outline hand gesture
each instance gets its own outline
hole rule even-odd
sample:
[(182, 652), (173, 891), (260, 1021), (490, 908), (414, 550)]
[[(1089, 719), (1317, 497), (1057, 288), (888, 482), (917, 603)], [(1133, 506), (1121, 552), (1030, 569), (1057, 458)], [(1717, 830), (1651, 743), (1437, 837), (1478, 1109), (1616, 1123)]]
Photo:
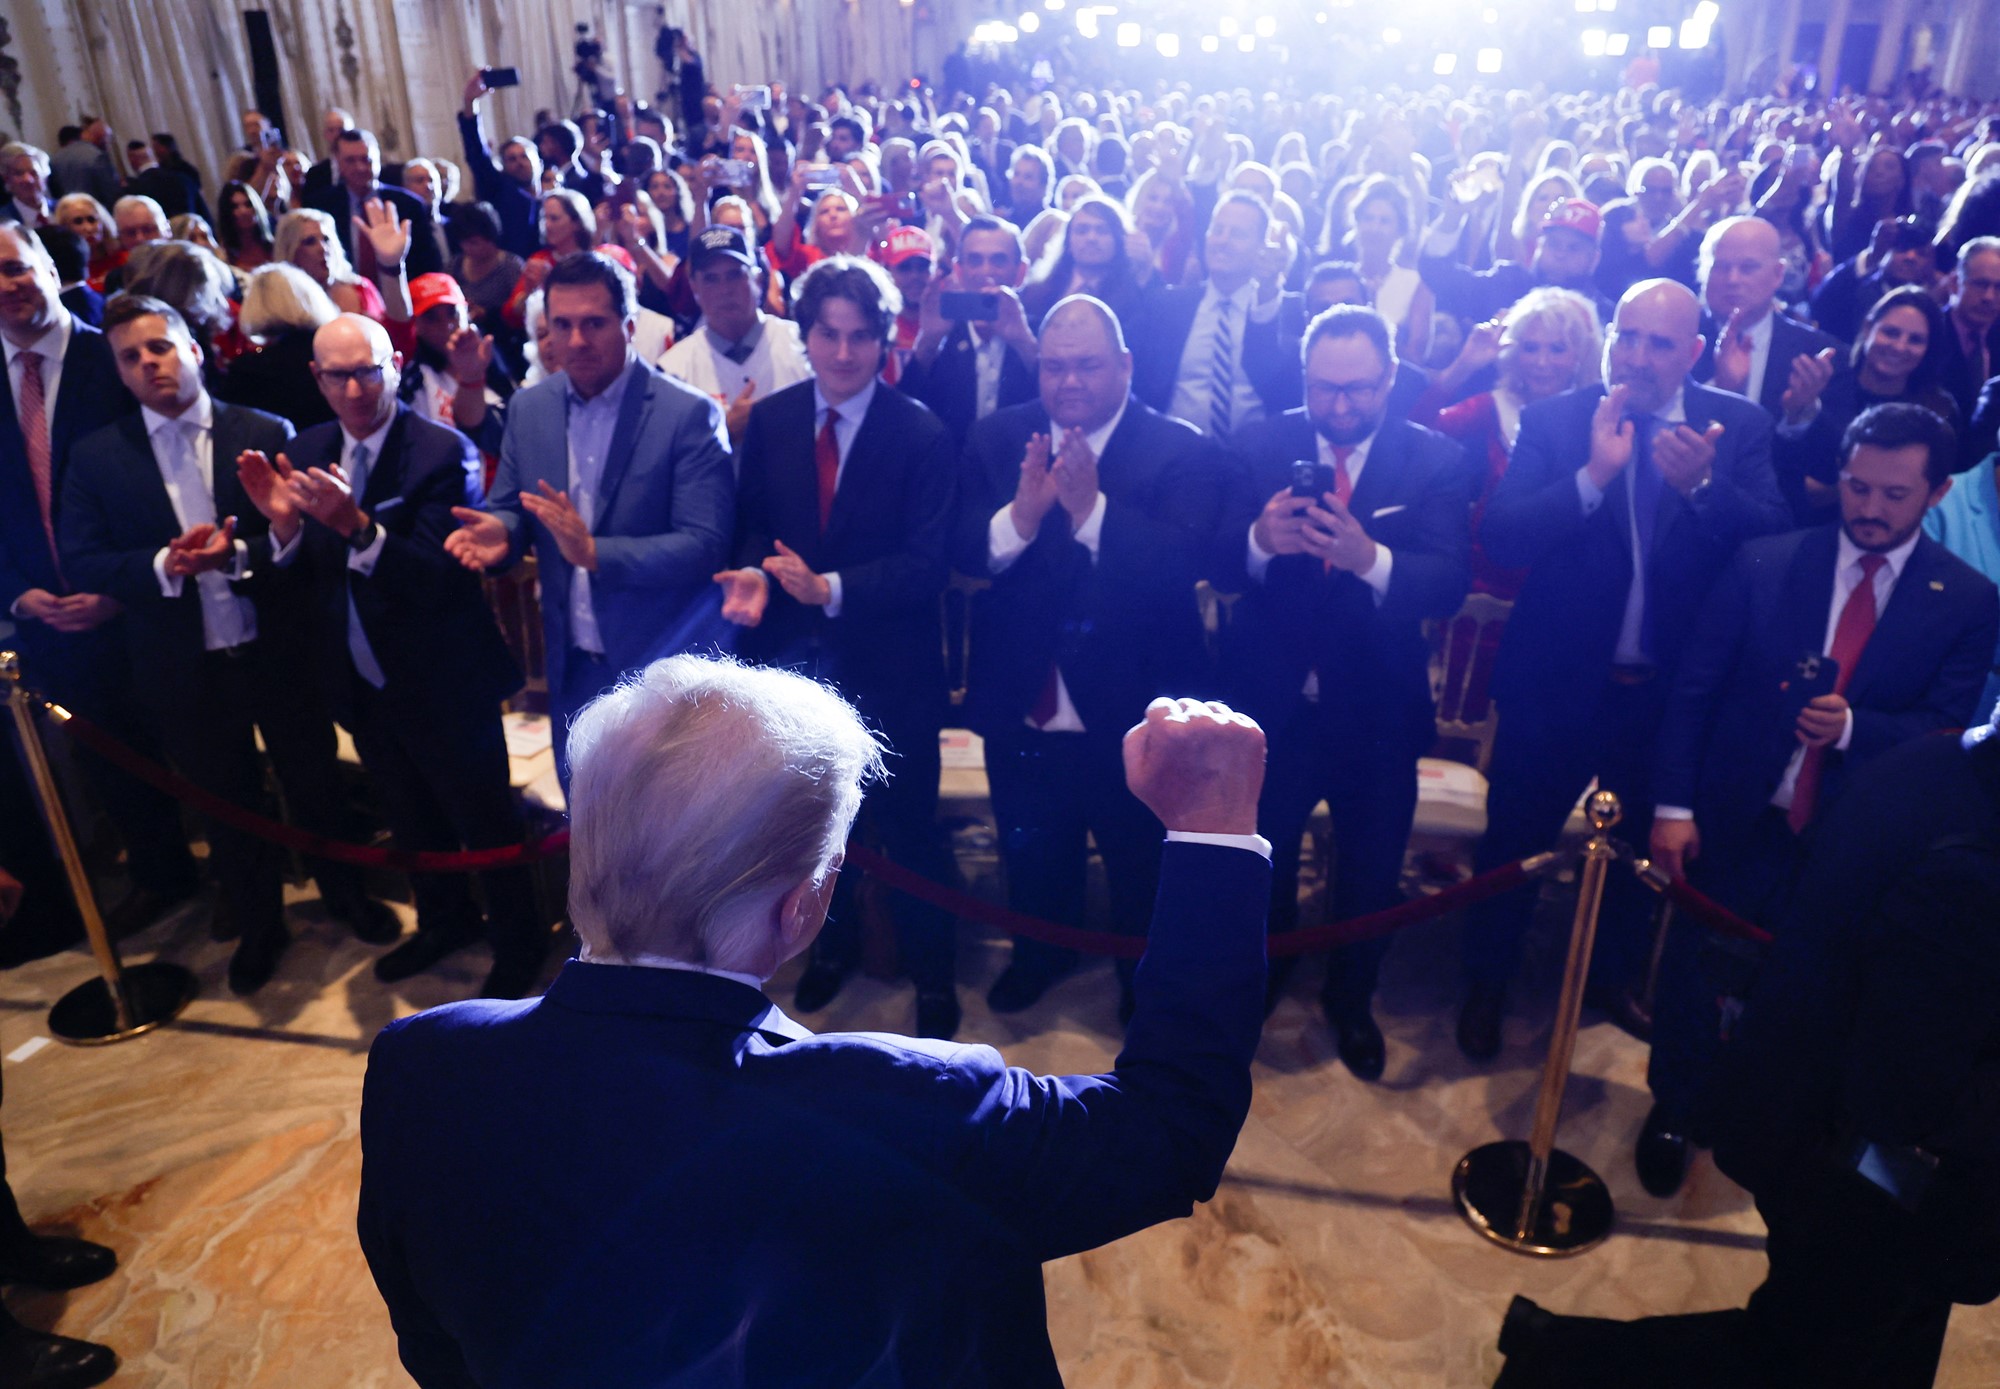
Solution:
[(237, 462), (239, 480), (253, 504), (271, 523), (272, 534), (282, 543), (288, 543), (299, 529), (301, 512), (291, 481), (294, 470), (285, 455), (280, 453), (274, 462), (260, 451), (248, 450), (239, 454)]
[(1088, 445), (1083, 429), (1072, 427), (1064, 433), (1051, 471), (1059, 502), (1070, 516), (1073, 529), (1082, 525), (1095, 507), (1099, 493), (1098, 460)]
[(1292, 259), (1291, 233), (1288, 224), (1274, 220), (1264, 245), (1257, 255), (1253, 277), (1262, 289), (1270, 292), (1259, 296), (1265, 298), (1279, 290)]
[(763, 570), (778, 582), (794, 600), (812, 606), (824, 606), (833, 600), (831, 587), (823, 577), (810, 569), (799, 555), (779, 539), (775, 544), (779, 553), (766, 558), (762, 563)]
[(578, 569), (593, 573), (597, 566), (595, 539), (565, 492), (554, 489), (545, 481), (539, 481), (537, 493), (521, 493), (521, 501), (525, 509), (551, 533), (564, 560)]
[(475, 71), (466, 83), (463, 94), (463, 109), (468, 115), (473, 113), (479, 100), (491, 91), (486, 82), (483, 69)]
[(954, 270), (946, 274), (934, 276), (926, 286), (919, 300), (919, 337), (939, 342), (950, 333), (951, 321), (944, 316), (941, 305), (943, 292), (957, 287), (957, 276)]
[(1058, 501), (1057, 485), (1050, 463), (1050, 441), (1048, 435), (1037, 433), (1029, 439), (1021, 467), (1015, 496), (1011, 505), (1011, 520), (1018, 534), (1031, 541), (1036, 537), (1045, 517)]
[(1716, 388), (1739, 394), (1746, 392), (1751, 367), (1752, 351), (1744, 309), (1740, 308), (1733, 311), (1715, 346), (1713, 384)]
[(1024, 306), (1018, 293), (1013, 287), (1002, 285), (993, 290), (997, 300), (997, 313), (994, 325), (994, 333), (1020, 356), (1031, 365), (1037, 360), (1037, 342), (1026, 318)]
[(1498, 362), (1504, 335), (1504, 324), (1497, 318), (1477, 324), (1467, 333), (1457, 359), (1458, 365), (1468, 377)]
[(1792, 360), (1787, 386), (1781, 398), (1781, 405), (1787, 422), (1796, 426), (1804, 423), (1817, 407), (1821, 395), (1834, 373), (1838, 349), (1829, 347), (1816, 354), (1799, 354)]
[(742, 390), (734, 399), (727, 402), (725, 408), (725, 424), (732, 440), (740, 439), (745, 430), (754, 401), (755, 382), (746, 382)]
[(169, 576), (185, 578), (227, 567), (233, 561), (236, 517), (224, 518), (222, 524), (204, 523), (196, 525), (169, 543), (163, 568)]
[(351, 219), (356, 237), (365, 239), (373, 251), (377, 268), (384, 273), (392, 273), (401, 268), (410, 240), (410, 223), (397, 217), (393, 209), (379, 199), (371, 198), (363, 203), (362, 216)]
[(344, 537), (351, 536), (368, 524), (353, 495), (349, 479), (338, 464), (326, 469), (314, 467), (302, 474), (294, 471), (287, 476), (296, 507)]
[(1377, 559), (1378, 547), (1344, 503), (1340, 502), (1335, 494), (1326, 493), (1316, 502), (1310, 503), (1305, 514), (1307, 524), (1301, 535), (1306, 552), (1318, 556), (1329, 570), (1337, 569), (1359, 576), (1372, 568)]
[(63, 596), (41, 589), (27, 589), (17, 600), (17, 610), (20, 616), (42, 622), (58, 632), (79, 633), (95, 629), (122, 612), (122, 604), (107, 595), (80, 593)]
[(1264, 776), (1265, 736), (1255, 721), (1219, 702), (1160, 698), (1151, 702), (1143, 721), (1126, 734), (1122, 749), (1128, 789), (1172, 832), (1255, 834), (1258, 802)]
[(712, 579), (723, 588), (722, 618), (736, 625), (750, 628), (759, 625), (769, 603), (769, 584), (762, 570), (752, 568), (719, 571)]
[(479, 573), (502, 565), (507, 560), (510, 546), (506, 528), (496, 515), (473, 508), (455, 505), (450, 512), (460, 527), (444, 537), (444, 550), (468, 569)]
[(1686, 424), (1659, 431), (1653, 439), (1652, 460), (1667, 485), (1686, 496), (1710, 477), (1716, 453), (1716, 445), (1725, 430), (1721, 422), (1712, 422), (1699, 434)]
[(1686, 866), (1698, 858), (1700, 851), (1700, 835), (1694, 819), (1669, 819), (1656, 817), (1653, 822), (1650, 839), (1650, 857), (1653, 863), (1664, 870), (1676, 881), (1686, 877)]
[(1593, 413), (1590, 434), (1590, 448), (1586, 469), (1593, 484), (1603, 490), (1629, 465), (1634, 450), (1634, 423), (1624, 414), (1629, 391), (1623, 385), (1611, 389)]
[(493, 358), (493, 339), (470, 327), (456, 329), (447, 340), (445, 351), (448, 372), (461, 387), (484, 386)]
[(1815, 697), (1804, 706), (1797, 719), (1795, 730), (1798, 741), (1809, 748), (1823, 748), (1836, 743), (1845, 731), (1850, 707), (1842, 694), (1828, 694)]

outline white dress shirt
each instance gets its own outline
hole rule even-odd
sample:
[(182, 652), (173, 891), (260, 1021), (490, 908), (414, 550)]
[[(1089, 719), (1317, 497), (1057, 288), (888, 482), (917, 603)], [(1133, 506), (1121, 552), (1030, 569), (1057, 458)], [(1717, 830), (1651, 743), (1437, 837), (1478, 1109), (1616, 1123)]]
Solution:
[[(219, 523), (214, 498), (213, 441), (213, 405), (205, 390), (179, 417), (166, 417), (145, 406), (141, 411), (151, 449), (182, 533), (198, 525)], [(225, 650), (256, 640), (258, 633), (254, 604), (233, 592), (232, 581), (247, 578), (247, 545), (240, 538), (234, 542), (234, 560), (227, 570), (213, 570), (196, 575), (206, 650)], [(160, 548), (152, 565), (164, 596), (177, 599), (183, 591), (185, 576), (166, 573), (167, 547)]]
[(1232, 433), (1264, 416), (1264, 406), (1243, 369), (1243, 355), (1249, 324), (1268, 322), (1278, 312), (1279, 300), (1275, 297), (1266, 303), (1258, 303), (1258, 285), (1253, 278), (1225, 297), (1210, 284), (1203, 293), (1181, 354), (1169, 415), (1193, 423), (1206, 432), (1211, 416), (1214, 340), (1220, 316), (1219, 305), (1225, 299), (1229, 302), (1234, 364), (1233, 389), (1229, 419)]
[(45, 421), (53, 428), (63, 363), (72, 333), (73, 319), (67, 310), (58, 305), (54, 323), (38, 339), (24, 347), (18, 346), (10, 339), (2, 339), (10, 385), (17, 410), (22, 396), (25, 368), (19, 360), (23, 353), (34, 352), (41, 355), (40, 369), (43, 382)]
[[(1013, 523), (1010, 502), (1000, 507), (989, 521), (989, 572), (998, 575), (1010, 567), (1029, 547), (1035, 537), (1021, 535)], [(1094, 566), (1098, 559), (1108, 499), (1100, 487), (1090, 510), (1071, 538), (1085, 547)], [(1047, 723), (1037, 725), (1029, 718), (1029, 725), (1050, 732), (1085, 732), (1059, 668), (1056, 673), (1056, 712)], [(1085, 435), (1085, 443), (1095, 457), (1101, 460), (1106, 446), (1121, 422), (1127, 406), (1123, 402), (1108, 422)], [(1060, 431), (1051, 425), (1051, 463), (1060, 442)]]

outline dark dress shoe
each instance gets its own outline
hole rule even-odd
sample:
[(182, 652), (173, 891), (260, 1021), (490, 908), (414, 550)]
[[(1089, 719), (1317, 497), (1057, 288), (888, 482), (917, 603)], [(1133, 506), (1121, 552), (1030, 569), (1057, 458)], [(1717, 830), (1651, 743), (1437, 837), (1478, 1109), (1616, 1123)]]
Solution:
[(1691, 1162), (1692, 1144), (1688, 1137), (1675, 1131), (1660, 1106), (1655, 1105), (1642, 1125), (1635, 1147), (1635, 1164), (1642, 1186), (1651, 1195), (1661, 1198), (1672, 1197), (1683, 1185)]
[(117, 1371), (118, 1358), (108, 1347), (69, 1337), (34, 1331), (8, 1319), (0, 1327), (0, 1383), (15, 1389), (88, 1389), (109, 1379)]
[(794, 1005), (797, 1010), (808, 1013), (821, 1011), (838, 995), (851, 968), (847, 963), (826, 959), (811, 959), (795, 988)]
[(0, 1282), (25, 1284), (42, 1289), (61, 1291), (82, 1287), (110, 1276), (116, 1270), (117, 1257), (112, 1249), (86, 1240), (59, 1236), (39, 1236), (29, 1233), (8, 1242), (0, 1251)]
[(1374, 1082), (1382, 1077), (1386, 1064), (1386, 1049), (1384, 1037), (1371, 1015), (1365, 1009), (1359, 1012), (1329, 1013), (1335, 1034), (1338, 1053), (1350, 1072), (1363, 1081)]
[(364, 897), (351, 902), (328, 903), (329, 913), (349, 927), (357, 939), (366, 944), (375, 945), (392, 944), (402, 936), (402, 921), (388, 905), (375, 899)]
[(386, 983), (395, 983), (425, 971), (456, 951), (479, 942), (482, 933), (466, 929), (419, 929), (405, 941), (376, 960), (373, 969), (377, 980)]
[(533, 993), (539, 981), (546, 956), (546, 950), (497, 955), (493, 966), (481, 988), (479, 997), (490, 999), (518, 999)]
[(229, 988), (237, 995), (247, 995), (258, 991), (273, 977), (279, 961), (291, 942), (289, 932), (281, 925), (273, 929), (251, 932), (242, 936), (228, 966), (227, 976)]
[(962, 1022), (962, 1010), (954, 989), (938, 992), (918, 991), (916, 1003), (916, 1036), (940, 1040), (951, 1040)]
[(1037, 1004), (1060, 975), (1011, 962), (989, 988), (986, 1001), (992, 1012), (1004, 1014), (1023, 1011)]
[(1461, 1008), (1456, 1031), (1457, 1045), (1466, 1058), (1478, 1061), (1488, 1061), (1497, 1057), (1502, 1047), (1501, 1028), (1505, 1004), (1505, 990), (1503, 986), (1476, 982), (1471, 987)]
[(1508, 1307), (1498, 1339), (1498, 1348), (1505, 1357), (1531, 1356), (1543, 1348), (1544, 1338), (1560, 1319), (1526, 1297), (1516, 1295)]

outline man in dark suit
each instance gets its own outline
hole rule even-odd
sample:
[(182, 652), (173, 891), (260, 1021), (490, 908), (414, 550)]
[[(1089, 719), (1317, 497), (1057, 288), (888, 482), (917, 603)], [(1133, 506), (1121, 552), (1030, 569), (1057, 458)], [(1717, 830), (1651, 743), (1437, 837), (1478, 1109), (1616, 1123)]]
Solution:
[(1819, 394), (1832, 374), (1842, 347), (1835, 338), (1787, 316), (1775, 303), (1785, 272), (1777, 227), (1760, 217), (1746, 216), (1718, 220), (1702, 239), (1698, 263), (1704, 309), (1702, 331), (1707, 345), (1691, 376), (1697, 381), (1759, 402), (1779, 428), (1801, 433), (1811, 422)]
[(1435, 292), (1437, 309), (1474, 323), (1497, 317), (1534, 287), (1548, 285), (1573, 290), (1591, 301), (1608, 323), (1613, 305), (1597, 289), (1595, 275), (1599, 262), (1602, 217), (1597, 206), (1581, 198), (1562, 200), (1541, 220), (1530, 263), (1500, 260), (1487, 269), (1474, 271), (1454, 259), (1469, 207), (1455, 197), (1447, 199), (1440, 216), (1427, 233), (1418, 268), (1425, 284)]
[(1260, 1020), (1268, 847), (1253, 832), (1264, 739), (1249, 719), (1191, 700), (1159, 701), (1124, 742), (1131, 792), (1175, 841), (1168, 844), (1132, 1022), (1115, 1072), (1046, 1078), (1005, 1066), (993, 1049), (862, 1033), (814, 1036), (770, 1003), (759, 987), (819, 931), (864, 780), (882, 769), (881, 751), (858, 716), (827, 688), (787, 672), (677, 656), (593, 704), (577, 722), (572, 804), (572, 916), (583, 944), (542, 1000), (460, 1003), (395, 1023), (375, 1040), (364, 1094), (360, 1237), (411, 1374), (422, 1387), (583, 1383), (610, 1389), (723, 1379), (750, 1389), (807, 1384), (983, 1385), (1054, 1389), (1062, 1383), (1047, 1334), (1040, 1264), (1183, 1214), (1212, 1195), (1247, 1108)]
[[(202, 384), (201, 353), (179, 313), (161, 301), (128, 293), (109, 305), (106, 332), (122, 381), (143, 408), (81, 439), (72, 452), (58, 529), (62, 567), (74, 583), (123, 603), (128, 653), (169, 757), (185, 777), (234, 804), (269, 814), (255, 736), (261, 732), (296, 824), (329, 837), (346, 838), (331, 721), (313, 692), (295, 681), (301, 614), (273, 567), (268, 523), (250, 505), (232, 464), (246, 450), (275, 455), (291, 437), (290, 426), (276, 417), (210, 400)], [(283, 918), (281, 862), (275, 849), (239, 830), (211, 821), (208, 836), (226, 907), (242, 937), (228, 969), (232, 990), (250, 994), (268, 981), (290, 940)], [(393, 912), (366, 897), (356, 868), (311, 861), (325, 906), (366, 941), (381, 943), (399, 933)]]
[[(1436, 739), (1423, 621), (1453, 615), (1469, 590), (1469, 472), (1460, 445), (1387, 413), (1394, 362), (1390, 327), (1372, 308), (1340, 307), (1321, 315), (1306, 331), (1303, 408), (1242, 430), (1231, 443), (1240, 461), (1234, 504), (1221, 537), (1242, 593), (1227, 630), (1223, 664), (1230, 699), (1268, 730), (1273, 753), (1259, 814), (1260, 831), (1275, 845), (1271, 929), (1279, 933), (1297, 925), (1299, 845), (1314, 806), (1326, 800), (1338, 850), (1331, 915), (1342, 920), (1394, 905), (1417, 800), (1417, 760)], [(1379, 1079), (1385, 1063), (1384, 1041), (1370, 1011), (1385, 940), (1347, 947), (1332, 956), (1322, 998), (1344, 1062), (1363, 1080)], [(1296, 460), (1313, 460), (1319, 478), (1302, 491), (1294, 483)]]
[[(973, 426), (999, 409), (1033, 400), (1037, 390), (1037, 344), (1017, 291), (1026, 271), (1018, 230), (995, 217), (971, 218), (961, 233), (952, 271), (934, 280), (920, 299), (919, 333), (899, 384), (904, 393), (928, 406), (942, 420), (955, 448), (962, 448)], [(993, 299), (996, 317), (986, 323), (947, 318), (942, 310), (945, 292), (984, 294)]]
[[(816, 379), (787, 387), (752, 406), (739, 459), (736, 567), (715, 576), (726, 592), (722, 615), (742, 628), (737, 649), (746, 659), (796, 669), (836, 685), (888, 741), (896, 773), (867, 799), (866, 820), (892, 858), (939, 883), (956, 880), (937, 818), (940, 764), (938, 735), (947, 711), (941, 613), (955, 491), (953, 446), (934, 415), (878, 380), (901, 300), (886, 273), (871, 261), (841, 256), (814, 265), (795, 287), (795, 312)], [(954, 984), (954, 920), (948, 912), (899, 895), (895, 902), (902, 963), (917, 987), (917, 1035), (949, 1039), (961, 1019)], [(795, 998), (800, 1011), (814, 1012), (828, 1004), (859, 957), (858, 904), (850, 892), (836, 901), (832, 929), (822, 934)]]
[(339, 177), (329, 187), (306, 196), (307, 205), (331, 215), (342, 247), (358, 273), (372, 280), (378, 271), (393, 273), (393, 266), (377, 266), (373, 247), (368, 238), (354, 236), (354, 222), (366, 219), (366, 203), (379, 200), (399, 220), (409, 222), (410, 232), (405, 265), (409, 278), (445, 270), (429, 205), (406, 190), (381, 183), (381, 154), (373, 132), (349, 129), (338, 133), (331, 148)]
[(1176, 287), (1149, 298), (1138, 323), (1124, 325), (1134, 346), (1134, 394), (1153, 409), (1183, 419), (1220, 441), (1259, 418), (1278, 415), (1300, 405), (1301, 377), (1296, 342), (1281, 335), (1287, 251), (1272, 242), (1269, 207), (1252, 193), (1237, 191), (1222, 196), (1208, 220), (1205, 243), (1208, 272), (1206, 282)]
[[(1043, 326), (1040, 344), (1041, 400), (997, 412), (973, 430), (960, 476), (959, 568), (992, 581), (973, 602), (967, 716), (982, 737), (1011, 908), (1076, 925), (1083, 919), (1087, 836), (1095, 840), (1105, 866), (1114, 929), (1141, 934), (1158, 869), (1158, 826), (1120, 781), (1119, 736), (1148, 701), (1168, 688), (1203, 689), (1206, 660), (1194, 587), (1209, 555), (1224, 499), (1225, 462), (1213, 444), (1130, 396), (1131, 360), (1114, 316), (1098, 301), (1077, 295), (1056, 305)], [(989, 990), (989, 1005), (1003, 1013), (1028, 1008), (1075, 962), (1072, 952), (1017, 938), (1012, 962)]]
[(1953, 1304), (1985, 1305), (2000, 1295), (2000, 1038), (1993, 1003), (2000, 981), (1993, 922), (2000, 913), (2000, 741), (1990, 723), (1963, 736), (1919, 736), (1869, 762), (1816, 826), (1800, 885), (1726, 1052), (1718, 1091), (1717, 1165), (1752, 1193), (1767, 1230), (1768, 1275), (1741, 1309), (1619, 1322), (1552, 1315), (1517, 1297), (1500, 1338), (1509, 1362), (1495, 1389), (1764, 1389), (1773, 1385), (1860, 1389), (1933, 1384)]
[(525, 259), (540, 245), (539, 218), (541, 201), (539, 184), (541, 165), (534, 143), (517, 136), (501, 142), (497, 164), (482, 126), (478, 102), (489, 92), (482, 69), (467, 81), (459, 121), (465, 164), (472, 177), (475, 197), (493, 206), (503, 231), (498, 241), (504, 248)]
[(504, 568), (532, 546), (537, 556), (553, 718), (560, 748), (569, 717), (624, 671), (720, 634), (711, 578), (724, 561), (734, 521), (734, 480), (721, 405), (638, 361), (630, 346), (638, 307), (632, 277), (606, 256), (588, 252), (555, 265), (545, 282), (546, 318), (565, 370), (512, 397), (497, 474), (485, 510), (455, 508), (461, 526), (445, 542), (455, 558), (475, 569)]
[(1015, 143), (1003, 134), (999, 114), (991, 106), (981, 106), (976, 113), (968, 146), (971, 161), (984, 177), (988, 192), (995, 208), (1006, 208), (1010, 191), (1008, 181), (1016, 148)]
[[(363, 766), (377, 780), (397, 846), (413, 852), (500, 848), (525, 841), (525, 828), (514, 801), (499, 706), (523, 681), (492, 618), (478, 579), (444, 553), (443, 540), (455, 527), (452, 507), (478, 504), (482, 494), (480, 454), (464, 435), (421, 418), (397, 401), (399, 358), (379, 324), (344, 314), (314, 335), (314, 376), (339, 422), (307, 429), (276, 459), (245, 453), (238, 472), (246, 494), (271, 523), (278, 558), (309, 590), (312, 651), (331, 709), (353, 735)], [(549, 937), (535, 915), (535, 885), (526, 867), (481, 873), (485, 921), (463, 874), (414, 874), (418, 933), (375, 962), (376, 977), (392, 983), (419, 973), (460, 947), (487, 937), (495, 960), (482, 995), (515, 998), (533, 988)]]
[[(1961, 422), (1975, 420), (1983, 388), (1995, 373), (1995, 338), (2000, 329), (2000, 237), (1973, 237), (1959, 249), (1952, 297), (1945, 310), (1947, 329), (1940, 346), (1943, 354), (1939, 382), (1952, 396)], [(1992, 450), (1992, 434), (1974, 435), (1959, 452), (1955, 470), (1962, 471), (1979, 463)]]
[[(1696, 296), (1677, 282), (1657, 280), (1635, 284), (1620, 301), (1604, 350), (1608, 391), (1593, 386), (1525, 409), (1512, 460), (1484, 515), (1481, 544), (1494, 564), (1529, 569), (1501, 642), (1492, 688), (1501, 719), (1489, 775), (1488, 826), (1476, 862), (1483, 871), (1551, 848), (1578, 797), (1594, 778), (1624, 802), (1623, 832), (1644, 843), (1651, 820), (1651, 755), (1668, 687), (1707, 590), (1743, 540), (1782, 529), (1789, 518), (1771, 468), (1772, 424), (1760, 406), (1687, 380), (1703, 348)], [(1477, 909), (1467, 926), (1466, 959), (1471, 986), (1457, 1036), (1465, 1054), (1481, 1060), (1497, 1054), (1505, 994), (1532, 914), (1533, 890), (1516, 890)], [(1635, 881), (1614, 878), (1593, 972), (1613, 1002), (1642, 949), (1644, 905)]]
[[(126, 663), (118, 600), (78, 588), (59, 563), (56, 539), (72, 449), (80, 438), (138, 408), (120, 380), (104, 335), (76, 321), (58, 301), (56, 270), (41, 244), (17, 226), (0, 227), (0, 345), (4, 345), (7, 370), (0, 382), (0, 604), (15, 623), (14, 643), (30, 686), (104, 726), (130, 745), (154, 752)], [(78, 754), (126, 846), (134, 892), (114, 915), (118, 925), (138, 928), (198, 889), (198, 873), (172, 800), (81, 750)]]
[[(1948, 426), (1923, 407), (1890, 403), (1858, 416), (1843, 442), (1839, 525), (1750, 541), (1716, 585), (1686, 648), (1661, 727), (1651, 857), (1744, 917), (1771, 929), (1782, 913), (1802, 857), (1802, 833), (1857, 767), (1901, 742), (1972, 719), (2000, 629), (2000, 601), (1992, 582), (1921, 533), (1923, 516), (1949, 489), (1956, 442)], [(1758, 957), (1754, 946), (1707, 935), (1690, 923), (1670, 933), (1662, 963), (1648, 1076), (1656, 1101), (1637, 1144), (1640, 1177), (1654, 1195), (1672, 1195), (1685, 1175), (1691, 1144), (1707, 1134), (1699, 1102), (1722, 1036), (1721, 996), (1741, 997)], [(1808, 701), (1788, 696), (1817, 658), (1832, 658), (1837, 673)]]

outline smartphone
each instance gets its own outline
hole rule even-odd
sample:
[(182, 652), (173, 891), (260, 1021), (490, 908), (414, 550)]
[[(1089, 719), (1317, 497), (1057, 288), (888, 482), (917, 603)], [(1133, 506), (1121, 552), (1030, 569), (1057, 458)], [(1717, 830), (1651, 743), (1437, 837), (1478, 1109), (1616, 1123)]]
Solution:
[(1320, 501), (1324, 496), (1337, 490), (1335, 472), (1331, 465), (1313, 460), (1297, 460), (1291, 464), (1291, 494), (1295, 497)]
[(1812, 699), (1836, 692), (1840, 669), (1839, 661), (1815, 652), (1808, 652), (1797, 660), (1792, 673), (1780, 686), (1788, 726), (1796, 721), (1799, 715)]
[(512, 67), (482, 69), (482, 80), (484, 85), (490, 89), (516, 87), (520, 85), (519, 69)]
[(282, 133), (274, 127), (267, 126), (260, 133), (260, 143), (264, 148), (275, 149), (282, 149), (284, 144)]
[(997, 320), (999, 309), (999, 297), (997, 293), (983, 292), (945, 291), (940, 296), (940, 311), (946, 319), (957, 321), (972, 321), (991, 322)]
[(772, 108), (773, 100), (771, 88), (767, 85), (755, 85), (747, 86), (738, 84), (732, 89), (740, 109), (768, 111)]
[(830, 166), (818, 166), (807, 169), (804, 181), (804, 189), (815, 195), (840, 186), (840, 173), (837, 168)]
[(718, 162), (722, 180), (733, 187), (746, 187), (753, 181), (756, 166), (750, 161), (733, 159), (724, 159)]

